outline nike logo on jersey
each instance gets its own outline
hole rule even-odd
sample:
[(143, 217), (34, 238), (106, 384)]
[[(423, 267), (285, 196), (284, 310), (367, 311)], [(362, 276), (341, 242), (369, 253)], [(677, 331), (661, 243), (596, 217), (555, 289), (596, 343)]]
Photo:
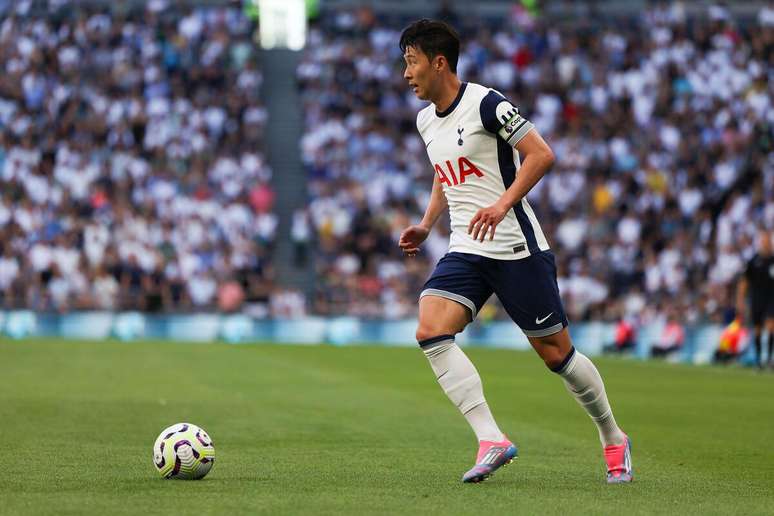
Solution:
[(426, 145), (426, 148), (430, 147), (428, 146), (435, 140), (430, 140)]
[(552, 315), (553, 315), (553, 311), (546, 316), (544, 318), (540, 319), (536, 317), (536, 321), (535, 319), (536, 324), (541, 324), (545, 321)]

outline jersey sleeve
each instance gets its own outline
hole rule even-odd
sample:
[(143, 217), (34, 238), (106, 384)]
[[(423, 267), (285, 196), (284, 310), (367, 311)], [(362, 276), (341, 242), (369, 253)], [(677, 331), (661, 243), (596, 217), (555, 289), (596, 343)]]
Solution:
[(503, 95), (491, 89), (482, 100), (480, 106), (480, 113), (482, 124), (486, 130), (497, 135), (511, 146), (515, 146), (530, 130), (534, 128), (534, 124), (521, 116), (517, 107), (513, 106)]
[(424, 133), (426, 127), (425, 116), (425, 110), (423, 109), (417, 113), (416, 123), (416, 127), (418, 132), (420, 136), (424, 141), (425, 137)]

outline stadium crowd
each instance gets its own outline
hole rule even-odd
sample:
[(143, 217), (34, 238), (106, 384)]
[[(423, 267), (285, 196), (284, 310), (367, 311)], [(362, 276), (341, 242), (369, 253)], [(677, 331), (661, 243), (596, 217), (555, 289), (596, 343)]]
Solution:
[[(304, 299), (275, 288), (271, 259), (277, 224), (263, 142), (267, 114), (257, 94), (262, 80), (253, 34), (256, 25), (237, 7), (186, 7), (174, 1), (151, 0), (137, 10), (73, 7), (63, 0), (0, 2), (0, 307), (61, 311), (92, 308), (158, 311), (268, 307), (281, 316), (304, 314)], [(500, 89), (538, 128), (556, 152), (557, 164), (529, 196), (557, 257), (563, 297), (572, 320), (636, 318), (640, 320), (721, 321), (731, 317), (736, 281), (753, 250), (756, 227), (774, 228), (773, 80), (774, 9), (764, 7), (755, 19), (739, 22), (719, 5), (698, 16), (688, 16), (678, 4), (657, 5), (631, 21), (590, 15), (584, 23), (549, 22), (517, 7), (504, 21), (458, 16), (446, 8), (440, 15), (459, 27), (463, 41), (459, 77)], [(294, 213), (291, 233), (300, 263), (313, 258), (318, 280), (308, 306), (313, 313), (395, 318), (415, 314), (418, 290), (447, 247), (448, 229), (442, 222), (416, 259), (403, 259), (396, 243), (401, 229), (422, 217), (433, 175), (414, 123), (422, 105), (402, 80), (402, 57), (396, 43), (405, 20), (362, 9), (326, 11), (311, 27), (308, 48), (297, 71), (305, 119), (301, 153), (309, 174), (309, 206)], [(495, 301), (479, 313), (481, 321), (505, 316)]]
[[(735, 284), (753, 250), (756, 228), (774, 229), (774, 156), (772, 152), (774, 9), (764, 7), (754, 19), (741, 23), (719, 4), (698, 16), (689, 16), (680, 4), (657, 4), (634, 20), (611, 20), (598, 13), (582, 22), (550, 24), (517, 6), (508, 20), (491, 21), (440, 13), (460, 30), (462, 42), (458, 71), (460, 78), (499, 89), (532, 121), (553, 148), (558, 162), (528, 196), (557, 257), (560, 288), (571, 320), (636, 318), (639, 322), (677, 319), (683, 323), (727, 321), (732, 316)], [(402, 77), (403, 59), (397, 44), (404, 20), (379, 20), (368, 8), (330, 13), (315, 24), (298, 76), (307, 123), (301, 151), (309, 174), (310, 215), (317, 241), (318, 288), (311, 305), (317, 313), (393, 317), (415, 313), (417, 296), (434, 263), (446, 252), (448, 228), (433, 231), (420, 257), (404, 259), (396, 245), (402, 228), (419, 220), (427, 203), (433, 175), (415, 125), (416, 114), (425, 104), (415, 99)], [(495, 301), (479, 314), (480, 321), (505, 315)]]
[(262, 80), (253, 34), (255, 26), (238, 7), (190, 7), (164, 0), (151, 0), (135, 9), (74, 6), (61, 0), (37, 1), (0, 2), (0, 215), (0, 307), (24, 307), (37, 310), (124, 309), (159, 311), (240, 307), (244, 301), (265, 305), (272, 288), (271, 254), (277, 222), (272, 206), (271, 173), (261, 149), (267, 114), (257, 94)]

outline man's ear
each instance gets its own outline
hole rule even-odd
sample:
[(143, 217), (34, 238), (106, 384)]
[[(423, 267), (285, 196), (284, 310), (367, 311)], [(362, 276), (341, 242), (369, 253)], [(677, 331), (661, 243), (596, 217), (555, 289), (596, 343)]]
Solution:
[(432, 67), (434, 71), (439, 72), (446, 66), (448, 66), (448, 62), (446, 60), (445, 56), (441, 55), (437, 55), (433, 60)]

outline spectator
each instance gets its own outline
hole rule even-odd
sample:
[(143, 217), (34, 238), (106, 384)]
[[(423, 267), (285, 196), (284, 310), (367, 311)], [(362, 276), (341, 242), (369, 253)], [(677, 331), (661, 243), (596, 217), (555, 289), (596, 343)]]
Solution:
[(747, 335), (747, 333), (742, 323), (741, 319), (737, 317), (725, 328), (721, 335), (720, 339), (719, 346), (715, 353), (714, 358), (716, 363), (726, 364), (739, 358), (744, 350), (744, 345)]
[(284, 289), (277, 292), (271, 299), (271, 315), (276, 318), (287, 319), (304, 317), (306, 313), (305, 303), (306, 304), (304, 295), (300, 291), (289, 289)]
[(310, 243), (311, 233), (307, 212), (301, 209), (294, 211), (291, 228), (291, 236), (294, 246), (294, 263), (296, 267), (305, 267), (307, 262), (308, 247)]
[(245, 297), (244, 291), (241, 285), (237, 282), (232, 280), (221, 284), (218, 290), (218, 306), (221, 312), (234, 312), (240, 309)]
[(671, 312), (663, 328), (660, 336), (656, 342), (651, 346), (651, 356), (659, 358), (664, 357), (668, 357), (678, 352), (683, 346), (685, 339), (685, 330), (678, 317), (676, 312)]
[(622, 317), (616, 324), (614, 338), (613, 342), (605, 347), (605, 352), (620, 353), (628, 352), (634, 350), (636, 346), (636, 329), (633, 322)]

